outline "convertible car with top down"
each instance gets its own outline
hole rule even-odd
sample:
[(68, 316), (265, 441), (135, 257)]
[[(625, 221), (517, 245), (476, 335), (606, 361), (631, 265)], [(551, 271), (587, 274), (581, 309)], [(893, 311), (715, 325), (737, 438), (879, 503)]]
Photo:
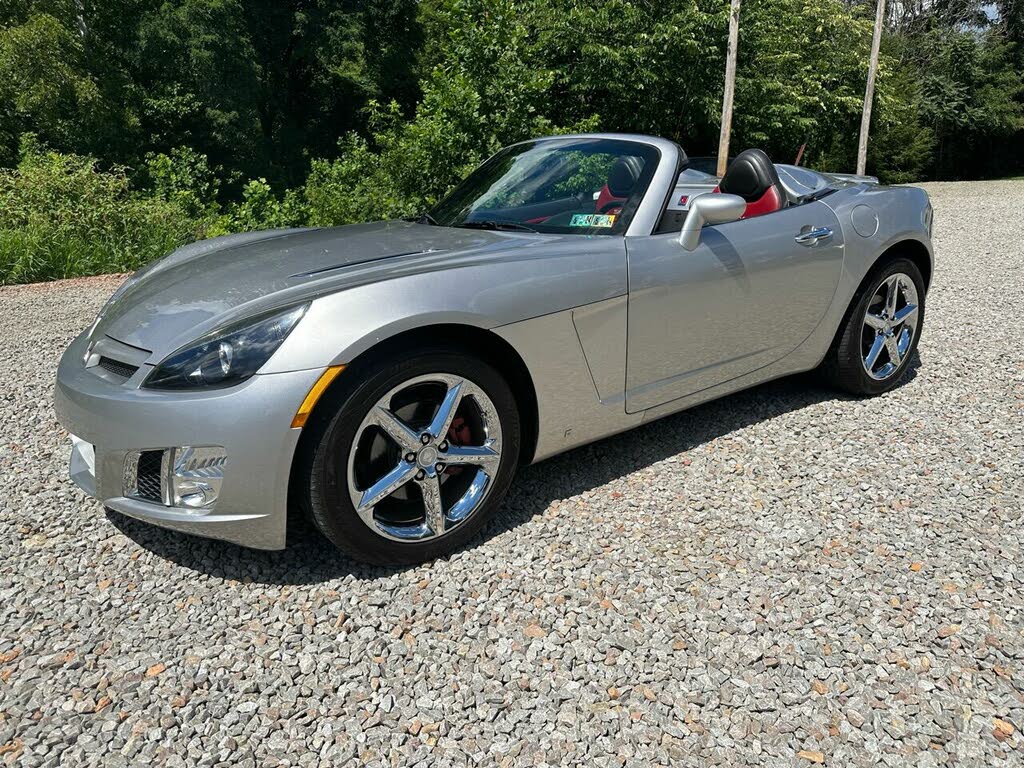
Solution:
[(326, 537), (349, 556), (374, 563), (411, 563), (446, 555), (471, 540), (499, 508), (516, 468), (767, 380), (814, 368), (844, 391), (867, 397), (891, 390), (906, 372), (920, 339), (932, 270), (932, 208), (923, 190), (773, 163), (760, 149), (739, 153), (721, 179), (688, 168), (687, 154), (672, 140), (625, 134), (589, 134), (524, 141), (497, 152), (430, 210), (411, 220), (238, 234), (187, 245), (129, 277), (65, 353), (58, 369), (55, 398), (58, 417), (72, 435), (70, 476), (108, 509), (165, 527), (269, 550), (285, 547), (289, 508), (304, 510)]

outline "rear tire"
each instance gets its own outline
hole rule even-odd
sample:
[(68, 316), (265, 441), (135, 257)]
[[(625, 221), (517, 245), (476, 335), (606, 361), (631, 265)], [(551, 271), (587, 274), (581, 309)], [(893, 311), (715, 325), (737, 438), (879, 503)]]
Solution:
[(872, 272), (854, 297), (833, 343), (820, 367), (820, 371), (831, 384), (854, 395), (874, 396), (891, 390), (903, 378), (916, 351), (924, 323), (925, 307), (925, 288), (923, 278), (917, 266), (910, 259), (898, 258), (883, 265)]
[(451, 554), (475, 536), (499, 507), (510, 484), (519, 459), (520, 427), (515, 398), (509, 385), (495, 369), (464, 351), (435, 347), (401, 359), (392, 358), (350, 368), (341, 374), (344, 385), (309, 426), (307, 461), (297, 479), (306, 490), (306, 506), (315, 525), (340, 550), (355, 559), (377, 565), (409, 565)]

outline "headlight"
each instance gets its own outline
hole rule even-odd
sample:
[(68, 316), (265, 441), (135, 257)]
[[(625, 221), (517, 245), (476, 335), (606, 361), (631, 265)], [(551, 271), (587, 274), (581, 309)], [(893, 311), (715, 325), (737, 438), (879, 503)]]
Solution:
[(279, 347), (304, 313), (308, 305), (303, 305), (249, 319), (241, 323), (220, 329), (170, 355), (153, 370), (143, 383), (143, 387), (153, 389), (193, 389), (230, 386), (242, 382), (256, 373)]

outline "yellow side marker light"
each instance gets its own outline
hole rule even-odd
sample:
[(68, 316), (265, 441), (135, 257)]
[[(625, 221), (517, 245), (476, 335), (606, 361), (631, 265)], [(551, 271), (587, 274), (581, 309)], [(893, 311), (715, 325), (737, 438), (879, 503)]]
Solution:
[(291, 422), (291, 428), (302, 428), (306, 423), (308, 418), (320, 397), (337, 376), (345, 369), (345, 365), (336, 365), (327, 368), (310, 389)]

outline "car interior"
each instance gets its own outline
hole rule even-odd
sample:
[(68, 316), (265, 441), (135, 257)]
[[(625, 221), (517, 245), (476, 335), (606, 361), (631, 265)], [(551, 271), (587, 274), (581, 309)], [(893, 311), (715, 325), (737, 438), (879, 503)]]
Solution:
[(619, 216), (641, 184), (645, 163), (644, 158), (633, 155), (620, 155), (612, 162), (603, 185), (597, 192), (581, 191), (575, 194), (553, 199), (544, 199), (511, 208), (495, 208), (481, 209), (480, 214), (490, 217), (516, 220), (528, 225), (543, 224), (554, 226), (567, 226), (575, 213), (590, 213), (611, 216)]
[(742, 197), (747, 203), (743, 218), (749, 218), (777, 211), (789, 205), (789, 198), (782, 184), (775, 166), (765, 152), (759, 149), (749, 149), (742, 152), (732, 161), (715, 191)]
[[(747, 204), (741, 219), (752, 218), (816, 200), (829, 193), (830, 187), (828, 181), (815, 172), (801, 167), (777, 166), (762, 149), (749, 149), (730, 159), (725, 175), (719, 180), (713, 174), (715, 169), (704, 162), (696, 168), (688, 164), (679, 177), (674, 191), (654, 234), (679, 232), (688, 213), (688, 203), (701, 194), (722, 192), (741, 196)], [(715, 158), (697, 158), (705, 162)]]
[(631, 194), (639, 179), (642, 168), (642, 163), (640, 159), (634, 156), (620, 156), (610, 168), (607, 181), (598, 194), (594, 212), (600, 214), (616, 214), (620, 212)]
[[(626, 154), (617, 156), (609, 167), (604, 185), (591, 197), (587, 191), (547, 198), (542, 193), (529, 202), (511, 207), (481, 209), (473, 215), (519, 222), (529, 225), (567, 226), (575, 213), (589, 213), (617, 216), (621, 214), (640, 183), (644, 169), (644, 158)], [(768, 214), (799, 203), (782, 183), (777, 168), (762, 149), (751, 148), (731, 159), (726, 172), (711, 191), (738, 195), (747, 201), (743, 219)], [(670, 202), (655, 233), (678, 232), (686, 215), (686, 207), (673, 206)], [(708, 187), (715, 183), (715, 177), (707, 175)]]

